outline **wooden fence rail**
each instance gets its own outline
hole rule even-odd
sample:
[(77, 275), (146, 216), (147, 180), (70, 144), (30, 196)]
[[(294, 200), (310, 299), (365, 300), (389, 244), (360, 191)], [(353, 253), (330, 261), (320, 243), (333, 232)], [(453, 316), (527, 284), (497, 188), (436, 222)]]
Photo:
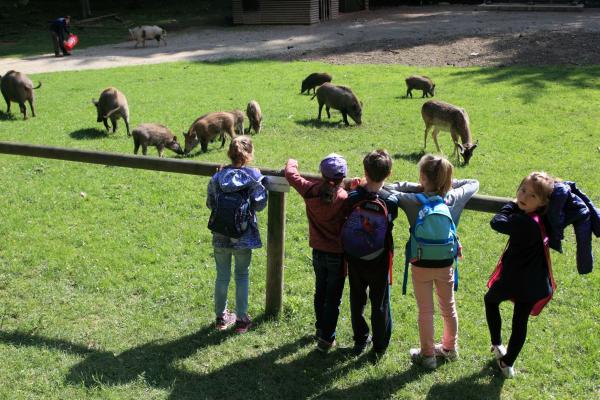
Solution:
[[(205, 176), (212, 176), (222, 164), (215, 163), (202, 163), (179, 159), (163, 159), (155, 157), (130, 155), (74, 149), (4, 142), (0, 142), (0, 154), (18, 155), (123, 167)], [(269, 177), (267, 188), (269, 190), (267, 232), (267, 273), (265, 314), (276, 317), (282, 309), (285, 230), (286, 194), (289, 188), (284, 179), (284, 171), (258, 167), (262, 174)], [(510, 199), (490, 196), (476, 195), (466, 204), (466, 209), (478, 211), (495, 213)], [(307, 178), (320, 178), (316, 174), (302, 174)]]

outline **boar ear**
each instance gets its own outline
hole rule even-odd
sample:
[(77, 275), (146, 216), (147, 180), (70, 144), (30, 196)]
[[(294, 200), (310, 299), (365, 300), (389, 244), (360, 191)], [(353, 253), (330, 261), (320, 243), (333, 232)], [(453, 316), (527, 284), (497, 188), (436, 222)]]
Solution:
[(177, 141), (177, 136), (173, 136), (173, 141), (177, 142), (175, 141)]

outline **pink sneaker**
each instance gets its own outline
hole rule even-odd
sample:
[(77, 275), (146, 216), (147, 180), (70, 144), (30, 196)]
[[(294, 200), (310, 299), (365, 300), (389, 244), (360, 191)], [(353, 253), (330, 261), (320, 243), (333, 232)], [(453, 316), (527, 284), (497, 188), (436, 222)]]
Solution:
[(225, 310), (221, 316), (217, 316), (215, 326), (216, 329), (220, 331), (226, 330), (236, 323), (236, 314), (232, 313), (227, 310)]
[(252, 326), (252, 322), (249, 315), (247, 315), (235, 321), (235, 332), (238, 333), (246, 333)]

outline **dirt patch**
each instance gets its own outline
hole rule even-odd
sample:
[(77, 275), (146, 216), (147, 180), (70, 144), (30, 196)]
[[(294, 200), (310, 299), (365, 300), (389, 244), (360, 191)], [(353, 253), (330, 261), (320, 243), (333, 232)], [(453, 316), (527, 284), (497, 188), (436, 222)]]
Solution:
[(308, 26), (206, 26), (182, 31), (169, 35), (167, 47), (151, 47), (134, 49), (132, 43), (121, 43), (77, 50), (67, 59), (56, 59), (50, 54), (22, 59), (3, 59), (3, 67), (30, 73), (117, 67), (124, 65), (140, 65), (179, 61), (199, 62), (238, 59), (316, 60), (339, 64), (372, 63), (388, 63), (422, 66), (446, 66), (579, 65), (600, 64), (600, 9), (587, 9), (582, 12), (505, 12), (479, 11), (471, 6), (445, 6), (441, 7), (397, 7), (341, 15), (339, 19)]
[(426, 43), (424, 38), (382, 40), (358, 43), (342, 47), (322, 49), (308, 52), (294, 53), (279, 56), (274, 58), (289, 60), (316, 60), (336, 64), (401, 64), (415, 66), (498, 66), (521, 65), (525, 66), (562, 65), (583, 65), (600, 64), (600, 32), (567, 32), (545, 31), (525, 34), (498, 34), (483, 36), (448, 38), (436, 43)]

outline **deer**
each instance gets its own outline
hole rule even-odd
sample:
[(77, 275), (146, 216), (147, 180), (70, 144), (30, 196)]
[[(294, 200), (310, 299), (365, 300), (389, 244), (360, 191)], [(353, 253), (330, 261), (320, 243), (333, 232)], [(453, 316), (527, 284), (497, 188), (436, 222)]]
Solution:
[[(438, 143), (437, 136), (441, 130), (450, 132), (454, 145), (453, 157), (455, 154), (458, 162), (460, 162), (460, 155), (464, 160), (464, 165), (468, 164), (479, 141), (473, 143), (470, 130), (468, 114), (465, 110), (451, 104), (435, 100), (431, 100), (424, 103), (421, 110), (421, 114), (425, 124), (424, 143), (423, 150), (425, 151), (429, 131), (433, 127), (432, 137), (438, 151), (443, 153), (440, 148)], [(461, 143), (457, 142), (460, 137)]]

